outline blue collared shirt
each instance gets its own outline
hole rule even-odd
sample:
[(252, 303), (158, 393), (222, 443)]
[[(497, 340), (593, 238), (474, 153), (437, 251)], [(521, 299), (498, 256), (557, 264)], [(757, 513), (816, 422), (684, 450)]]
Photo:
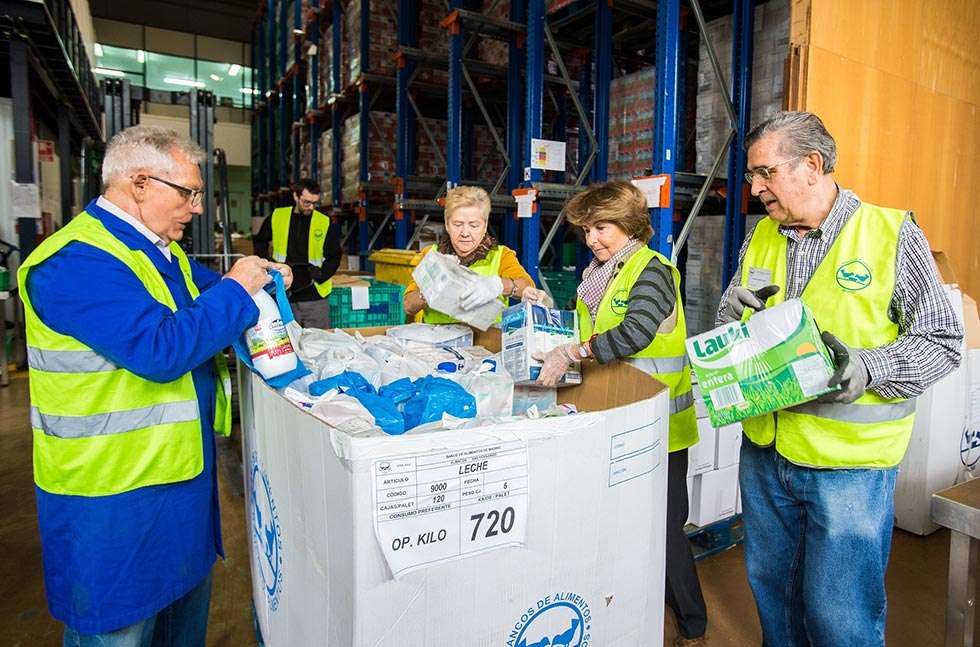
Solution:
[[(36, 490), (47, 599), (53, 616), (85, 635), (116, 630), (151, 616), (192, 589), (208, 574), (217, 554), (222, 554), (214, 441), (215, 374), (212, 357), (257, 321), (258, 310), (244, 288), (191, 261), (193, 279), (202, 296), (192, 300), (176, 259), (167, 259), (159, 248), (134, 226), (92, 201), (85, 210), (131, 249), (145, 253), (162, 275), (176, 302), (177, 313), (155, 300), (131, 270), (108, 253), (84, 243), (72, 242), (30, 272), (26, 287), (40, 320), (57, 332), (74, 337), (122, 367), (146, 379), (163, 383), (192, 372), (200, 410), (204, 468), (194, 479), (173, 484), (145, 487), (116, 495), (100, 497), (66, 496)], [(64, 397), (87, 397), (82, 392)]]

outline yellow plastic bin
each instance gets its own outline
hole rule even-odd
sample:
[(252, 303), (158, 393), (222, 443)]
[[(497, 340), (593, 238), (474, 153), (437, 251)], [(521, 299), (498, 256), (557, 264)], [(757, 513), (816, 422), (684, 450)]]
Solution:
[(369, 257), (375, 268), (375, 278), (381, 281), (403, 285), (408, 285), (412, 278), (412, 271), (421, 259), (422, 254), (414, 250), (392, 249), (383, 249), (375, 252)]

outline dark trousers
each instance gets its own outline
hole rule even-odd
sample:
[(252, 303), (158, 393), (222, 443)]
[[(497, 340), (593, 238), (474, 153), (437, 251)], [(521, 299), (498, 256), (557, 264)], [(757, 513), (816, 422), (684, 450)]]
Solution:
[(666, 604), (674, 611), (681, 636), (688, 638), (700, 637), (705, 633), (707, 619), (706, 608), (689, 540), (683, 529), (688, 516), (687, 480), (688, 450), (684, 450), (668, 453), (666, 532)]

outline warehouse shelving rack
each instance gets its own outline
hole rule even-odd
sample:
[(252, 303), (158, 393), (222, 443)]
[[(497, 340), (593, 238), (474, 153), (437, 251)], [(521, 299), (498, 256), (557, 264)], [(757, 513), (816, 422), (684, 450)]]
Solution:
[[(560, 257), (559, 246), (566, 235), (562, 205), (585, 184), (606, 179), (609, 139), (609, 90), (613, 75), (614, 41), (636, 25), (614, 32), (615, 16), (656, 17), (655, 81), (650, 90), (656, 102), (650, 172), (666, 177), (659, 204), (650, 210), (655, 236), (650, 245), (676, 261), (689, 235), (695, 218), (714, 192), (724, 194), (726, 203), (724, 281), (733, 273), (744, 230), (744, 137), (748, 127), (754, 0), (690, 0), (683, 13), (693, 15), (707, 48), (717, 81), (731, 91), (724, 93), (731, 129), (707, 177), (688, 172), (684, 166), (683, 125), (687, 70), (687, 35), (680, 0), (620, 0), (615, 3), (574, 0), (549, 13), (544, 0), (507, 0), (510, 15), (505, 19), (475, 10), (472, 0), (447, 0), (448, 56), (443, 58), (419, 46), (418, 0), (397, 0), (398, 66), (394, 77), (370, 73), (370, 1), (362, 0), (359, 44), (362, 74), (348, 86), (340, 89), (341, 29), (332, 30), (332, 85), (341, 92), (325, 94), (315, 73), (309, 88), (314, 109), (302, 112), (304, 65), (318, 66), (317, 56), (304, 63), (303, 47), (321, 45), (326, 26), (341, 23), (345, 8), (341, 0), (310, 1), (309, 19), (305, 23), (297, 0), (265, 1), (253, 44), (253, 60), (259, 61), (257, 80), (260, 100), (255, 114), (259, 172), (253, 177), (259, 215), (266, 215), (264, 206), (287, 197), (290, 177), (295, 179), (299, 163), (299, 130), (308, 127), (313, 173), (319, 171), (319, 137), (333, 130), (331, 215), (345, 225), (344, 236), (364, 258), (393, 224), (392, 241), (397, 248), (413, 244), (412, 220), (418, 213), (435, 213), (445, 188), (474, 179), (463, 178), (464, 160), (471, 156), (473, 112), (493, 128), (495, 147), (505, 161), (502, 177), (478, 179), (493, 193), (494, 212), (502, 214), (502, 242), (518, 250), (522, 264), (535, 276), (548, 253)], [(437, 101), (445, 97), (448, 140), (440, 161), (445, 162), (446, 178), (419, 177), (414, 166), (418, 128), (426, 129), (419, 100)], [(394, 184), (371, 182), (368, 173), (371, 107), (387, 107), (397, 115)], [(578, 129), (578, 167), (546, 180), (541, 170), (531, 168), (531, 140), (543, 137), (549, 116), (552, 134), (557, 140)], [(341, 198), (341, 131), (345, 117), (360, 115), (359, 201), (345, 204)], [(732, 84), (721, 75), (717, 56), (706, 33), (702, 3), (717, 14), (726, 6), (733, 7)], [(473, 59), (467, 55), (478, 37), (507, 43), (507, 66)], [(537, 207), (529, 218), (515, 219), (515, 202), (508, 193), (517, 189), (535, 189)], [(572, 50), (588, 52), (581, 74), (572, 79), (565, 60)], [(447, 86), (418, 80), (419, 71), (428, 68), (448, 72)], [(727, 154), (729, 160), (727, 187), (721, 191), (717, 177)], [(286, 43), (295, 47), (294, 62), (286, 68)], [(547, 74), (549, 54), (559, 74)], [(391, 194), (391, 200), (372, 201), (369, 196)], [(287, 158), (285, 141), (293, 143)]]

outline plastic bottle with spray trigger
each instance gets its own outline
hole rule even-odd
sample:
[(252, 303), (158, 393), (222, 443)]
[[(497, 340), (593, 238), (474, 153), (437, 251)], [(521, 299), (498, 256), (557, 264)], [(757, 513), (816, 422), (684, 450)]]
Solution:
[(259, 310), (258, 322), (254, 326), (247, 330), (245, 335), (249, 353), (255, 369), (266, 379), (271, 379), (293, 370), (297, 364), (297, 358), (276, 302), (263, 288), (251, 296)]

